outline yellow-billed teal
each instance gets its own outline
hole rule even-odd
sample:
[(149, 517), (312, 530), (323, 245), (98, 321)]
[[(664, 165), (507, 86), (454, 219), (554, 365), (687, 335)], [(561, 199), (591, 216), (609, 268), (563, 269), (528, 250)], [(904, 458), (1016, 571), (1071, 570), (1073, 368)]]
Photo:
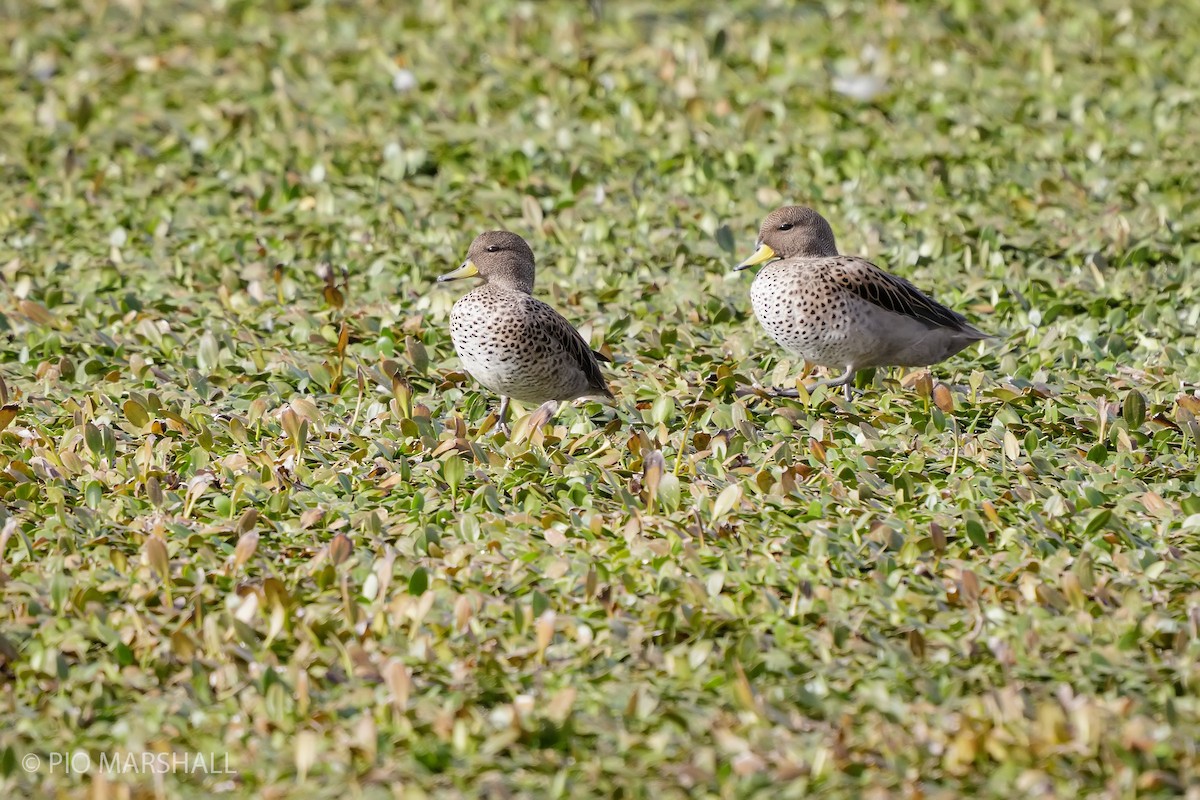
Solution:
[(535, 274), (534, 254), (528, 244), (515, 233), (499, 230), (481, 233), (471, 244), (466, 261), (457, 269), (438, 278), (439, 283), (478, 275), (485, 282), (459, 299), (451, 309), (450, 324), (452, 341), (465, 370), (484, 386), (502, 396), (498, 419), (504, 427), (510, 398), (537, 404), (588, 397), (613, 398), (597, 361), (610, 359), (592, 350), (573, 326), (550, 306), (532, 296)]
[[(963, 316), (931, 299), (906, 280), (890, 274), (860, 257), (839, 255), (831, 226), (820, 214), (805, 206), (784, 206), (770, 213), (761, 224), (755, 253), (737, 266), (738, 270), (766, 263), (756, 276), (751, 289), (752, 306), (763, 327), (786, 350), (818, 365), (845, 369), (838, 377), (820, 381), (810, 386), (843, 386), (847, 400), (851, 399), (851, 384), (858, 369), (881, 366), (927, 366), (943, 360), (973, 343), (991, 337), (969, 324)], [(777, 394), (795, 396), (796, 390), (782, 390)]]

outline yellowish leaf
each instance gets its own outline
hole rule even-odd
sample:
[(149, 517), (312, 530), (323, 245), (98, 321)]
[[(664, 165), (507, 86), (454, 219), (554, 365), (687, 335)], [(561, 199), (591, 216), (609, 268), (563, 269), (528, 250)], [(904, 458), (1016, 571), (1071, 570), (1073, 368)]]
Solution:
[(147, 563), (159, 576), (165, 583), (170, 581), (169, 559), (167, 547), (163, 539), (156, 535), (150, 535), (143, 544), (143, 552)]
[(952, 413), (954, 410), (954, 399), (952, 393), (945, 384), (939, 383), (933, 387), (932, 396), (935, 404), (943, 413)]
[(547, 610), (540, 615), (537, 620), (535, 625), (537, 645), (537, 651), (540, 657), (552, 640), (555, 629), (556, 617), (555, 611)]
[(35, 301), (24, 299), (18, 302), (18, 308), (21, 314), (22, 314), (38, 325), (52, 325), (54, 322), (54, 317), (45, 306)]
[(714, 502), (712, 517), (714, 522), (718, 521), (736, 507), (742, 499), (743, 491), (739, 484), (733, 483), (725, 487)]
[(404, 711), (407, 705), (411, 689), (411, 672), (405, 664), (397, 659), (392, 659), (385, 666), (382, 671), (384, 681), (391, 695), (392, 702), (397, 710)]
[(317, 735), (313, 732), (308, 730), (302, 730), (296, 735), (295, 754), (295, 764), (300, 782), (306, 779), (308, 771), (316, 764), (318, 753), (318, 747), (319, 743)]
[(1006, 429), (1003, 438), (1004, 453), (1009, 460), (1015, 462), (1018, 458), (1020, 454), (1020, 445), (1014, 433), (1010, 430)]
[(455, 606), (455, 619), (456, 627), (460, 632), (465, 630), (473, 614), (473, 609), (470, 601), (466, 595), (460, 595), (456, 601)]
[(975, 603), (979, 597), (981, 591), (978, 577), (971, 570), (964, 570), (960, 579), (960, 596), (965, 604), (970, 605)]
[(644, 460), (642, 482), (643, 486), (647, 492), (647, 508), (653, 508), (656, 501), (659, 487), (665, 467), (665, 462), (661, 451), (654, 450), (647, 454)]
[(234, 559), (234, 566), (236, 570), (244, 565), (252, 558), (257, 549), (259, 541), (259, 535), (257, 531), (251, 530), (241, 535), (239, 538), (235, 548)]
[(20, 409), (17, 404), (7, 404), (0, 408), (0, 432), (8, 427), (18, 414)]
[(339, 532), (334, 536), (329, 545), (329, 553), (332, 563), (336, 566), (341, 564), (349, 558), (353, 550), (353, 544), (346, 534)]
[(561, 726), (569, 716), (573, 708), (577, 695), (577, 690), (569, 686), (557, 692), (547, 705), (545, 711), (547, 717), (551, 722)]

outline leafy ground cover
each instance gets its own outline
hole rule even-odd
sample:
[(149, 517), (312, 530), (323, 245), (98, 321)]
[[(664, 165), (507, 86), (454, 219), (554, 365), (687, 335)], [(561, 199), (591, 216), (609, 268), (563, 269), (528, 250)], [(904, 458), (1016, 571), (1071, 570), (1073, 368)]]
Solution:
[[(720, 3), (456, 3), (0, 1), (0, 402), (0, 788), (15, 797), (827, 796), (832, 797), (1200, 797), (1200, 681), (1199, 280), (1200, 10), (1195, 2)], [(729, 269), (750, 251), (760, 216), (785, 200), (810, 203), (831, 219), (844, 251), (868, 255), (1004, 337), (920, 375), (868, 374), (854, 406), (825, 391), (804, 402), (736, 397), (740, 383), (793, 381), (801, 367), (768, 341), (749, 312), (749, 277)], [(458, 371), (445, 323), (457, 290), (433, 286), (481, 229), (517, 229), (539, 254), (539, 291), (617, 362), (608, 371), (619, 405), (567, 407), (549, 427), (479, 432), (495, 400)], [(102, 754), (217, 754), (224, 762), (152, 775), (98, 770)], [(92, 770), (50, 769), (52, 753), (88, 753)]]

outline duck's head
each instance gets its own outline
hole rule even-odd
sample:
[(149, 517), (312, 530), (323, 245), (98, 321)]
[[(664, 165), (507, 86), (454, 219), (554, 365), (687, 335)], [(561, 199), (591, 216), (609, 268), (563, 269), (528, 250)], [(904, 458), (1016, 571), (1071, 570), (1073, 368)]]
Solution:
[(838, 255), (834, 234), (828, 222), (813, 209), (803, 206), (784, 206), (770, 213), (762, 222), (754, 254), (738, 265), (735, 269), (740, 270), (776, 259), (829, 257)]
[(535, 273), (533, 252), (523, 238), (509, 231), (497, 230), (482, 233), (475, 238), (470, 247), (465, 261), (460, 267), (438, 278), (438, 283), (476, 276), (482, 277), (486, 283), (499, 287), (532, 293)]

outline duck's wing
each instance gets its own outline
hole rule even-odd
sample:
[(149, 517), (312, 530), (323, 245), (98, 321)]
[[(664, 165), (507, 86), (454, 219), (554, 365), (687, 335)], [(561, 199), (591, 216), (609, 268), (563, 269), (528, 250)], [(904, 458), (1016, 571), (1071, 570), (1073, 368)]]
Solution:
[(971, 325), (964, 316), (933, 300), (905, 279), (889, 274), (865, 259), (849, 256), (828, 259), (827, 273), (832, 280), (861, 299), (894, 313), (917, 320), (933, 328), (942, 328), (969, 334), (978, 334), (980, 339), (988, 336)]
[(613, 396), (602, 373), (598, 359), (609, 361), (607, 357), (593, 351), (574, 327), (566, 319), (550, 306), (534, 298), (530, 298), (534, 304), (534, 318), (538, 327), (545, 336), (556, 342), (562, 347), (570, 362), (584, 373), (590, 388), (607, 397)]

